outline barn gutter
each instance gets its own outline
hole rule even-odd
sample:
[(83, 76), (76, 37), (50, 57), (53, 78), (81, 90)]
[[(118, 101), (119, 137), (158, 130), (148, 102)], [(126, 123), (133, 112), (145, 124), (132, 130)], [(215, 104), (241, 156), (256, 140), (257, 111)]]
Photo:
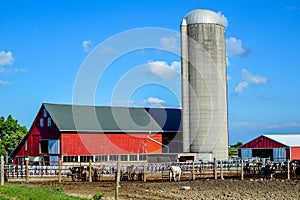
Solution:
[(152, 132), (150, 130), (147, 136), (148, 139), (164, 147), (166, 147), (167, 151), (168, 154), (169, 152), (169, 147), (166, 145), (156, 140), (155, 140), (152, 138), (151, 137)]

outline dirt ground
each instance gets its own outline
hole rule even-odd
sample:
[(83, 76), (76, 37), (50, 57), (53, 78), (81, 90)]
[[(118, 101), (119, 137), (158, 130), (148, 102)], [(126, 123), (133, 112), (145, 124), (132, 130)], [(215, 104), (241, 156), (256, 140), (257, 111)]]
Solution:
[[(259, 180), (244, 180), (244, 181), (229, 179), (222, 180), (206, 179), (201, 179), (194, 181), (185, 181), (175, 182), (149, 181), (145, 182), (139, 181), (123, 181), (120, 183), (121, 187), (119, 189), (119, 199), (147, 199), (151, 200), (160, 199), (239, 199), (300, 199), (300, 181), (290, 180), (292, 181), (284, 180), (263, 181)], [(39, 183), (29, 183), (29, 185), (36, 187), (47, 187), (53, 189), (57, 188), (71, 195), (84, 197), (88, 198), (92, 198), (94, 194), (101, 192), (104, 193), (104, 199), (114, 199), (115, 195), (115, 183), (112, 181), (104, 181), (100, 182), (95, 182), (91, 183), (87, 182), (65, 182), (60, 184), (56, 182), (46, 183), (47, 182)], [(187, 188), (185, 191), (182, 187)]]

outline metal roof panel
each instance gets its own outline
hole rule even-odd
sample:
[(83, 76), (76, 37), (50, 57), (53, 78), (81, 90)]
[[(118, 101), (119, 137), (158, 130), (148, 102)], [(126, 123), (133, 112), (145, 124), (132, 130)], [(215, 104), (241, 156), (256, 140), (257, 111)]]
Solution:
[(300, 134), (264, 134), (263, 136), (267, 137), (268, 138), (278, 142), (287, 146), (294, 147), (300, 147)]

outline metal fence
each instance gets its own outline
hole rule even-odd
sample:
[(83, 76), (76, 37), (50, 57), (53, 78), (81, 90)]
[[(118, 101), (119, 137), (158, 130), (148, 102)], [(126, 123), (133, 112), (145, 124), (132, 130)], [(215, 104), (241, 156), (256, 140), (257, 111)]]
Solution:
[[(140, 178), (135, 179), (137, 180), (148, 180), (164, 180), (169, 178), (169, 167), (174, 165), (180, 167), (182, 171), (182, 180), (193, 180), (203, 178), (213, 178), (217, 179), (230, 178), (260, 178), (262, 167), (267, 163), (272, 164), (276, 174), (280, 174), (287, 179), (291, 176), (297, 178), (296, 170), (300, 171), (300, 167), (294, 163), (282, 162), (284, 163), (272, 163), (267, 160), (241, 160), (236, 159), (232, 160), (218, 161), (186, 162), (172, 162), (150, 163), (139, 161), (132, 161), (120, 162), (121, 180), (127, 180), (136, 180), (129, 177), (133, 174)], [(62, 163), (59, 165), (52, 166), (34, 165), (5, 165), (5, 175), (10, 180), (18, 179), (53, 178), (60, 180), (65, 177), (64, 181), (71, 180), (72, 173), (70, 169), (75, 168), (82, 170), (96, 170), (99, 175), (99, 180), (103, 180), (104, 177), (114, 179), (117, 169), (117, 162), (87, 162), (83, 163)]]

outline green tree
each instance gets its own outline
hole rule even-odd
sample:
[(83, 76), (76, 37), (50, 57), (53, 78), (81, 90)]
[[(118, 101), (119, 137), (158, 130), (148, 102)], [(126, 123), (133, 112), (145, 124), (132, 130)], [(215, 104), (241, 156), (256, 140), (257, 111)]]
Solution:
[(229, 152), (229, 158), (234, 158), (238, 157), (238, 148), (244, 144), (242, 142), (238, 142), (234, 145), (230, 145), (229, 150), (228, 154)]
[(20, 142), (27, 132), (27, 128), (18, 124), (18, 120), (14, 119), (11, 115), (9, 115), (6, 120), (4, 117), (0, 117), (0, 155), (9, 155), (16, 147)]
[(234, 145), (231, 145), (231, 147), (238, 148), (244, 144), (242, 142), (238, 142)]

